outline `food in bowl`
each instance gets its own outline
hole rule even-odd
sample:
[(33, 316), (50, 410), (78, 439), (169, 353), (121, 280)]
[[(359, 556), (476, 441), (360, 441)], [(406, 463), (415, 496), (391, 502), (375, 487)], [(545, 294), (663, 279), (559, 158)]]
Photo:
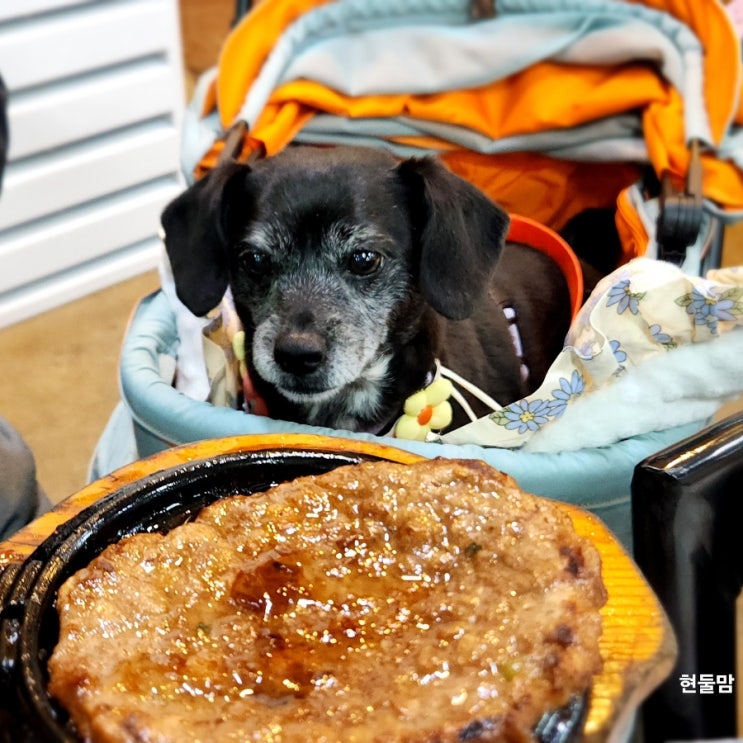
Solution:
[(144, 533), (122, 538), (64, 583), (59, 592), (60, 639), (49, 661), (49, 691), (68, 711), (80, 737), (93, 741), (529, 741), (540, 717), (588, 689), (600, 668), (601, 607), (606, 599), (598, 553), (590, 541), (576, 534), (569, 517), (558, 505), (522, 492), (511, 478), (478, 461), (436, 459), (413, 464), (373, 462), (341, 467), (325, 474), (299, 478), (256, 495), (226, 497), (205, 508), (195, 519), (164, 534)]

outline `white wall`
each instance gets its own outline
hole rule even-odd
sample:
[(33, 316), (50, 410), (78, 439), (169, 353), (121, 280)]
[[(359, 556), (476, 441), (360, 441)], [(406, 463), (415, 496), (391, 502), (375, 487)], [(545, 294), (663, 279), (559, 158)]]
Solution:
[(159, 216), (164, 205), (181, 189), (178, 146), (184, 91), (177, 0), (0, 0), (0, 72), (9, 90), (10, 148), (0, 201), (0, 328), (155, 267), (157, 261)]

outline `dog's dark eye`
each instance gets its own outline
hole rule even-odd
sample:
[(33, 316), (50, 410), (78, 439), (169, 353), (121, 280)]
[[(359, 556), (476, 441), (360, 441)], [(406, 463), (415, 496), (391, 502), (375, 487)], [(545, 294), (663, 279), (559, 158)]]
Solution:
[(348, 257), (348, 268), (353, 274), (361, 276), (366, 276), (375, 272), (381, 267), (383, 260), (382, 255), (374, 251), (366, 250), (356, 250)]
[(257, 276), (263, 276), (270, 270), (271, 264), (271, 258), (266, 252), (255, 249), (249, 249), (242, 252), (239, 257), (240, 267), (250, 273)]

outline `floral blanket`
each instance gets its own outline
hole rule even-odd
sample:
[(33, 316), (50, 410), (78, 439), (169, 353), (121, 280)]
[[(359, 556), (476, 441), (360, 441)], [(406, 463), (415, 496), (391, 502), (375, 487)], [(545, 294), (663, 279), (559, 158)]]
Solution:
[(743, 393), (743, 267), (715, 270), (704, 278), (689, 276), (671, 264), (640, 257), (614, 271), (600, 282), (571, 325), (564, 349), (552, 365), (542, 385), (533, 394), (436, 439), (447, 443), (474, 444), (543, 451), (560, 451), (613, 443), (622, 438), (708, 418), (727, 400)]

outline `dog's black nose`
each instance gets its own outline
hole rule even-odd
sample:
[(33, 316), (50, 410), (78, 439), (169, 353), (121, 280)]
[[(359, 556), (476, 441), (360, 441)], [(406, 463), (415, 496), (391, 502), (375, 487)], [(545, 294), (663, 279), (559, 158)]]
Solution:
[(279, 367), (284, 371), (296, 375), (307, 375), (316, 370), (322, 363), (325, 357), (326, 348), (324, 340), (319, 334), (312, 332), (295, 332), (282, 333), (276, 340), (274, 347), (274, 358)]

